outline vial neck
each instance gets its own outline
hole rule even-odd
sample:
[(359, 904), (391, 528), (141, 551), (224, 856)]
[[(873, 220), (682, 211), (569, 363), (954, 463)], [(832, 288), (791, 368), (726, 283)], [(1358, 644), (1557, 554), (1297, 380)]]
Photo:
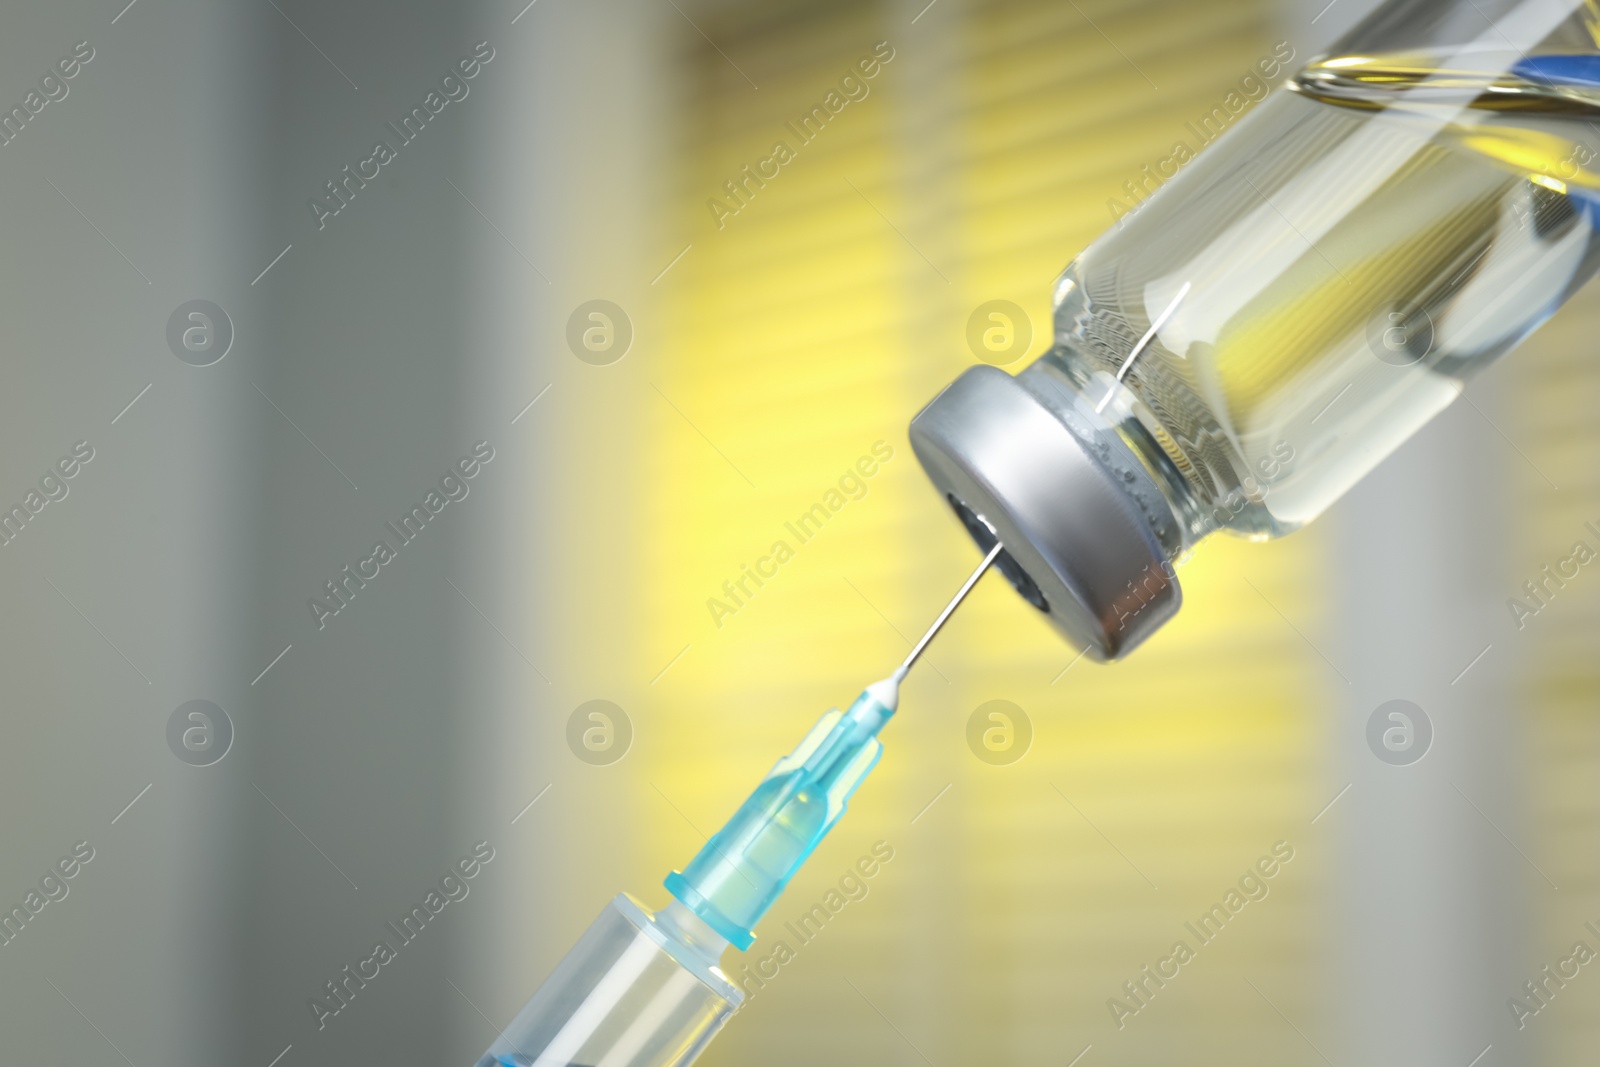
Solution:
[(1161, 447), (1162, 430), (1151, 428), (1136, 394), (1109, 374), (1089, 367), (1069, 346), (1058, 344), (1018, 375), (1018, 381), (1059, 414), (1062, 407), (1070, 406), (1077, 418), (1088, 425), (1093, 436), (1136, 462), (1170, 513), (1171, 521), (1150, 523), (1167, 561), (1175, 563), (1217, 528), (1190, 480), (1176, 467), (1171, 450)]

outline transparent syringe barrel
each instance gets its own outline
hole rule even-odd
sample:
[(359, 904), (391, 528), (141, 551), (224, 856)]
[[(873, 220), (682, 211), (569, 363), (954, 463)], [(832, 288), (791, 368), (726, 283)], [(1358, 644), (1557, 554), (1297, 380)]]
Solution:
[(691, 1063), (737, 1008), (743, 996), (717, 969), (715, 959), (725, 944), (678, 904), (655, 915), (624, 893), (608, 905), (476, 1066), (483, 1067), (677, 1067)]

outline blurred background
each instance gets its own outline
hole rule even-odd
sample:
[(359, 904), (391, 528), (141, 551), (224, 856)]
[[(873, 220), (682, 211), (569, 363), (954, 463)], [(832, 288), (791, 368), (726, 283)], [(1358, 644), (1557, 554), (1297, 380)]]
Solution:
[[(0, 500), (30, 516), (0, 550), (0, 661), (7, 701), (0, 765), (0, 906), (25, 909), (0, 943), (0, 1033), (7, 1063), (471, 1064), (616, 891), (665, 904), (660, 885), (818, 716), (891, 668), (977, 559), (905, 444), (906, 421), (978, 357), (1019, 368), (1047, 344), (1052, 278), (1129, 203), (1129, 186), (1269, 57), (1292, 54), (1275, 85), (1363, 14), (1365, 0), (891, 0), (875, 3), (636, 0), (359, 3), (70, 0), (0, 13), (0, 103), (25, 109), (0, 151), (3, 341)], [(1001, 581), (984, 581), (910, 681), (880, 769), (786, 895), (735, 976), (753, 996), (705, 1058), (708, 1064), (1568, 1064), (1588, 1062), (1600, 1030), (1600, 978), (1584, 967), (1520, 1021), (1510, 1002), (1600, 932), (1600, 738), (1600, 580), (1585, 569), (1519, 629), (1506, 603), (1600, 524), (1599, 296), (1581, 296), (1309, 530), (1268, 546), (1215, 538), (1184, 567), (1184, 612), (1125, 664), (1080, 662)], [(469, 887), (342, 1004), (328, 993), (458, 862), (478, 857)], [(1368, 717), (1402, 698), (1432, 723), (1426, 759), (1394, 766), (1368, 748)], [(804, 944), (783, 932), (875, 849), (893, 856)], [(1000, 356), (969, 345), (968, 319), (991, 300), (1014, 302), (1031, 337)], [(865, 456), (876, 465), (822, 530), (800, 545), (788, 528)], [(1266, 856), (1275, 874), (1212, 940), (1189, 930)], [(869, 57), (878, 69), (818, 131), (801, 121)], [(796, 550), (751, 596), (724, 592), (781, 539)], [(1160, 987), (1144, 977), (1182, 939), (1195, 956)], [(374, 578), (352, 581), (379, 540), (399, 547)], [(793, 150), (764, 182), (747, 178), (780, 140)], [(390, 530), (420, 504), (431, 518), (410, 540)]]

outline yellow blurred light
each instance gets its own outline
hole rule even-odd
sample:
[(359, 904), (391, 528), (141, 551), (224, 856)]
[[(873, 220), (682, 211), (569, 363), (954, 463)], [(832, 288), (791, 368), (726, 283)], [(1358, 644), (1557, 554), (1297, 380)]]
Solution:
[(1529, 181), (1564, 195), (1568, 192), (1567, 184), (1560, 180), (1545, 174), (1536, 173), (1529, 175)]

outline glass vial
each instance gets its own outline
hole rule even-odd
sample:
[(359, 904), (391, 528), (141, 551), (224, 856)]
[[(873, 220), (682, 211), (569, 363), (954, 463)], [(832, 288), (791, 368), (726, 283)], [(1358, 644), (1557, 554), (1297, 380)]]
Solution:
[(1141, 200), (1067, 268), (1055, 285), (1054, 346), (1015, 379), (992, 367), (974, 367), (944, 391), (911, 423), (912, 444), (929, 475), (981, 543), (1005, 542), (1004, 569), (1021, 593), (1096, 660), (1123, 656), (1176, 612), (1181, 598), (1173, 564), (1218, 529), (1255, 539), (1281, 536), (1312, 520), (1462, 392), (1468, 378), (1526, 338), (1600, 267), (1600, 49), (1595, 8), (1582, 0), (1393, 0), (1192, 157), (1180, 152), (1144, 174)]

